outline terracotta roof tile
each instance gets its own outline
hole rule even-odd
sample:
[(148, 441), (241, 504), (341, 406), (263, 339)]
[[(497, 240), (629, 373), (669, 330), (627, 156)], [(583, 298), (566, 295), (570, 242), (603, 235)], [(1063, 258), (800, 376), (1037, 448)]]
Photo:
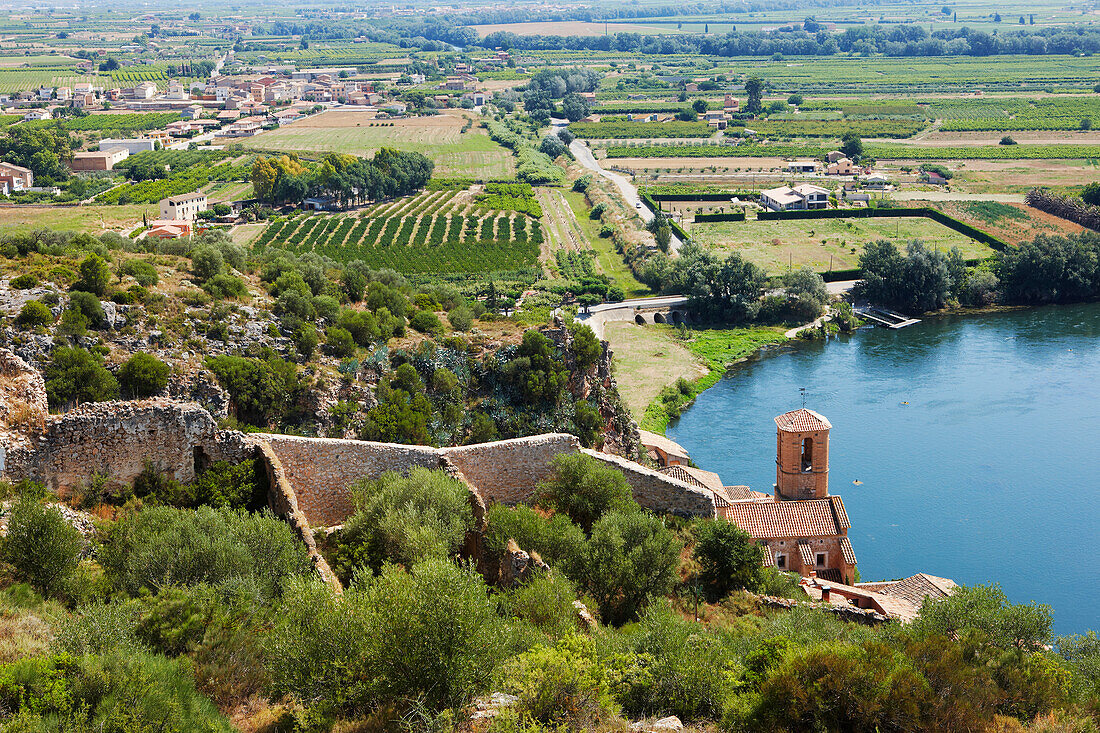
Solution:
[(922, 605), (925, 598), (936, 600), (944, 599), (957, 587), (955, 583), (949, 579), (919, 573), (907, 578), (891, 583), (880, 591), (885, 595), (906, 600), (918, 608)]
[(775, 567), (775, 560), (774, 555), (770, 548), (765, 545), (761, 545), (762, 549), (761, 556), (763, 567)]
[(854, 550), (848, 537), (846, 536), (841, 539), (840, 545), (845, 563), (853, 565), (857, 564), (856, 556)]
[(802, 432), (832, 429), (831, 423), (822, 415), (806, 408), (803, 408), (788, 412), (776, 417), (775, 421), (779, 429), (786, 432)]
[(691, 485), (715, 491), (720, 491), (724, 489), (721, 479), (718, 474), (694, 467), (677, 465), (661, 468), (660, 472), (671, 477), (681, 480)]
[(639, 430), (640, 444), (644, 447), (654, 447), (660, 449), (669, 455), (684, 458), (689, 458), (688, 453), (683, 447), (664, 436), (644, 430)]
[(811, 547), (808, 543), (799, 543), (798, 548), (801, 560), (804, 566), (812, 568), (815, 567), (815, 561), (813, 549)]
[(736, 524), (755, 539), (814, 537), (824, 537), (841, 535), (850, 527), (841, 497), (831, 497), (824, 499), (795, 501), (763, 502), (750, 501), (733, 503), (719, 510), (722, 516)]

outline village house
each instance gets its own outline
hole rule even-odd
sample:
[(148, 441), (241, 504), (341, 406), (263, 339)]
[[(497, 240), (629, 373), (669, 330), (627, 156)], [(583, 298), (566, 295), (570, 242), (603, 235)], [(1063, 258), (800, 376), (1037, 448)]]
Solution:
[(57, 100), (63, 102), (71, 101), (73, 96), (73, 91), (70, 87), (64, 86), (58, 88), (56, 92)]
[(93, 151), (83, 151), (74, 153), (71, 167), (73, 171), (110, 171), (118, 163), (129, 157), (129, 151), (123, 147), (116, 147), (107, 150)]
[(737, 112), (739, 108), (739, 100), (731, 95), (726, 94), (724, 98), (723, 107), (724, 111), (731, 114)]
[(73, 103), (77, 108), (85, 109), (96, 106), (97, 99), (94, 93), (84, 93), (74, 94)]
[(191, 105), (180, 112), (183, 120), (195, 120), (202, 116), (203, 109), (200, 105)]
[(13, 164), (0, 161), (0, 181), (6, 182), (8, 191), (15, 192), (17, 191), (28, 190), (33, 187), (33, 173), (30, 169)]
[(835, 150), (827, 153), (826, 158), (827, 163), (833, 163), (847, 156), (843, 153), (839, 151)]
[(853, 175), (857, 170), (854, 166), (853, 162), (847, 157), (842, 157), (829, 163), (826, 169), (826, 175)]
[(946, 185), (947, 179), (939, 173), (935, 171), (924, 171), (922, 174), (922, 180), (930, 184), (937, 185)]
[(650, 459), (662, 467), (677, 465), (685, 465), (690, 462), (690, 458), (686, 450), (678, 444), (662, 435), (643, 430), (639, 430), (641, 448), (648, 454)]
[(827, 207), (829, 193), (826, 189), (809, 184), (803, 184), (793, 188), (786, 186), (765, 190), (760, 193), (760, 202), (774, 211), (818, 209), (823, 209)]
[(169, 100), (186, 100), (191, 96), (182, 83), (176, 80), (169, 81), (165, 98)]
[(145, 233), (145, 238), (160, 239), (177, 239), (191, 236), (192, 232), (192, 225), (191, 221), (170, 219), (160, 219), (148, 222), (148, 228)]
[(154, 82), (146, 81), (135, 86), (132, 91), (132, 97), (137, 100), (147, 100), (152, 99), (156, 96), (157, 90), (157, 86)]
[(875, 173), (863, 179), (864, 187), (871, 190), (885, 190), (889, 185), (889, 179), (884, 175), (879, 173)]
[(205, 194), (197, 191), (192, 193), (162, 199), (159, 203), (159, 208), (162, 220), (193, 221), (199, 212), (206, 211), (207, 207), (207, 198)]

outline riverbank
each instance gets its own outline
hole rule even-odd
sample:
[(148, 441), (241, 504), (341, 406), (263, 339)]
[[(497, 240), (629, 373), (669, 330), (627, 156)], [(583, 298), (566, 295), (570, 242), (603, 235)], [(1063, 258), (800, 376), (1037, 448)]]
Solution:
[(700, 393), (717, 383), (732, 365), (746, 361), (764, 348), (788, 342), (782, 327), (683, 329), (669, 325), (641, 325), (618, 323), (606, 333), (615, 355), (616, 378), (620, 393), (642, 429), (662, 434), (671, 419), (679, 415)]

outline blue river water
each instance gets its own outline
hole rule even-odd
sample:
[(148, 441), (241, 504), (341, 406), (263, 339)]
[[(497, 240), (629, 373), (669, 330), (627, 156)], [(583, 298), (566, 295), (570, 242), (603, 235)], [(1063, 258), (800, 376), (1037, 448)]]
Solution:
[(853, 527), (849, 531), (863, 580), (904, 577), (919, 571), (951, 578), (963, 584), (999, 583), (1013, 602), (1037, 601), (1054, 607), (1056, 632), (1066, 634), (1100, 627), (1100, 303), (930, 319), (902, 330), (869, 329), (822, 344), (801, 344), (745, 362), (701, 396), (668, 430), (668, 436), (686, 447), (698, 466), (720, 473), (724, 482), (770, 492), (775, 479), (775, 416), (801, 405), (800, 388), (806, 389), (805, 404), (831, 420), (830, 493), (843, 496)]

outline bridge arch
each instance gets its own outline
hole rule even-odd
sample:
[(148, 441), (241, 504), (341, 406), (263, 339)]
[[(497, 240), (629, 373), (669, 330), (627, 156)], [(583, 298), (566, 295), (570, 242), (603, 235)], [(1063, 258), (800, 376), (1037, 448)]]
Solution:
[(671, 311), (671, 322), (676, 325), (681, 325), (684, 321), (684, 314), (679, 311)]
[(646, 325), (647, 322), (642, 314), (637, 314), (634, 319), (637, 325)]
[(666, 323), (666, 317), (664, 313), (658, 312), (654, 314), (654, 323), (662, 324)]

